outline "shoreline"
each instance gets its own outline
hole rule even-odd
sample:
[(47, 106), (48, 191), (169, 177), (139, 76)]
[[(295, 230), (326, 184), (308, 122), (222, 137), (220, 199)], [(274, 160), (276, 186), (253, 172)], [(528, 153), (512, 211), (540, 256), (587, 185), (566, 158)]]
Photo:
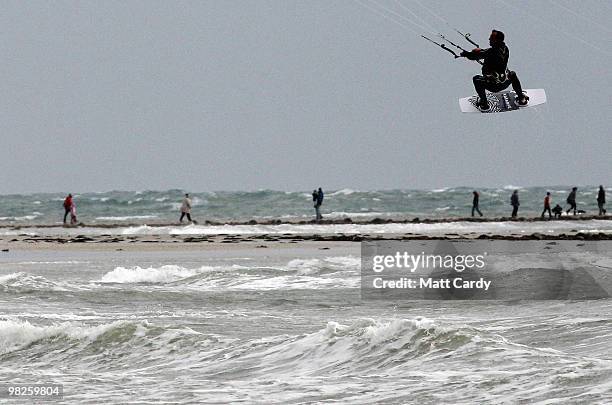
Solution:
[(265, 220), (231, 221), (204, 221), (192, 224), (172, 222), (142, 222), (86, 223), (82, 222), (76, 225), (37, 223), (22, 224), (0, 224), (0, 229), (17, 230), (31, 228), (65, 228), (69, 229), (82, 228), (90, 228), (113, 229), (145, 226), (152, 227), (163, 227), (197, 225), (206, 226), (223, 226), (272, 225), (340, 225), (344, 224), (365, 225), (390, 224), (432, 224), (465, 222), (476, 223), (511, 223), (522, 222), (526, 223), (543, 222), (581, 221), (598, 220), (604, 221), (612, 219), (612, 215), (601, 216), (597, 215), (566, 215), (556, 219), (552, 219), (537, 217), (493, 217), (489, 218), (473, 217), (422, 218), (416, 217), (410, 219), (388, 218), (381, 218), (377, 217), (369, 220), (354, 220), (349, 217), (341, 219), (323, 220), (319, 221), (311, 220), (305, 220), (293, 221), (277, 219)]

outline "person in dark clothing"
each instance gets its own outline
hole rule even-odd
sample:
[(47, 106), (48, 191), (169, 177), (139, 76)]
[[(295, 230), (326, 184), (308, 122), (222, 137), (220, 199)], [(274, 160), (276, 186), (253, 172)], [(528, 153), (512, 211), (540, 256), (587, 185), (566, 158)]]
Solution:
[(576, 197), (577, 187), (573, 187), (572, 190), (568, 196), (566, 201), (570, 206), (570, 207), (566, 212), (567, 215), (573, 208), (573, 215), (576, 215), (576, 211), (577, 207), (576, 202)]
[(476, 211), (482, 217), (483, 215), (479, 209), (479, 194), (477, 191), (473, 191), (473, 200), (472, 213), (472, 217), (474, 217), (474, 212)]
[(554, 214), (555, 219), (560, 218), (562, 214), (563, 210), (563, 209), (559, 204), (555, 204), (557, 205), (552, 209), (552, 211)]
[(552, 217), (552, 214), (550, 205), (550, 201), (551, 197), (550, 198), (551, 193), (549, 192), (547, 192), (545, 197), (544, 200), (544, 208), (541, 215), (541, 218), (544, 218), (545, 213), (548, 211), (549, 219), (553, 218)]
[(511, 196), (511, 205), (513, 206), (513, 210), (511, 215), (513, 219), (514, 218), (517, 217), (518, 209), (520, 205), (519, 201), (518, 190), (514, 190), (513, 194)]
[(318, 220), (319, 214), (318, 208), (317, 207), (318, 193), (316, 189), (314, 189), (312, 193), (312, 196), (313, 206), (315, 209), (315, 219)]
[(72, 204), (73, 206), (72, 194), (68, 194), (63, 203), (63, 206), (65, 210), (65, 213), (63, 219), (63, 223), (66, 224), (67, 217), (71, 212)]
[[(322, 190), (322, 188), (318, 188), (318, 190), (316, 193), (316, 200), (315, 204), (316, 218), (317, 221), (324, 219), (323, 218), (320, 211), (320, 208), (322, 204), (324, 198), (324, 194)], [(313, 194), (313, 200), (314, 198), (314, 192)]]
[(511, 85), (517, 96), (518, 107), (527, 106), (529, 98), (523, 93), (521, 84), (515, 71), (508, 71), (507, 67), (509, 56), (509, 50), (504, 42), (505, 36), (501, 31), (493, 30), (489, 38), (489, 43), (491, 47), (487, 49), (476, 48), (470, 52), (466, 51), (461, 52), (460, 56), (465, 57), (471, 60), (478, 60), (483, 59), (482, 71), (482, 75), (477, 75), (473, 77), (473, 81), (478, 97), (478, 108), (482, 111), (488, 111), (490, 107), (487, 101), (486, 94), (486, 90), (493, 92), (499, 92)]
[(600, 184), (597, 199), (598, 206), (599, 210), (599, 216), (606, 215), (605, 204), (606, 203), (605, 196), (605, 192), (604, 187)]

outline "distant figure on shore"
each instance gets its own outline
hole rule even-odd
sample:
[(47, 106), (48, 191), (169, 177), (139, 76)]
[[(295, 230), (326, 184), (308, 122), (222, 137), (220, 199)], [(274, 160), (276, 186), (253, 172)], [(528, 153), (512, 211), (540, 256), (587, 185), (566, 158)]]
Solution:
[(600, 184), (597, 199), (598, 206), (599, 210), (599, 216), (606, 215), (605, 204), (606, 203), (605, 196), (605, 190), (602, 184), (601, 186)]
[(474, 190), (473, 193), (473, 200), (472, 211), (471, 216), (474, 217), (474, 212), (476, 211), (482, 217), (483, 215), (479, 209), (479, 194), (478, 192)]
[(67, 217), (71, 212), (71, 208), (73, 204), (73, 199), (72, 194), (68, 194), (63, 203), (63, 206), (65, 210), (65, 213), (63, 219), (63, 223), (66, 224)]
[(552, 217), (551, 206), (550, 207), (551, 201), (551, 193), (549, 192), (547, 192), (545, 197), (544, 200), (544, 208), (541, 215), (541, 218), (544, 218), (545, 213), (548, 211), (549, 219), (553, 218)]
[(566, 201), (570, 206), (570, 207), (566, 212), (567, 215), (573, 208), (573, 215), (576, 215), (577, 206), (576, 203), (576, 197), (577, 187), (573, 187), (572, 190), (568, 196)]
[(77, 222), (76, 205), (73, 200), (70, 209), (70, 214), (71, 218), (70, 223), (72, 225), (77, 225), (78, 221)]
[(516, 218), (520, 204), (519, 199), (518, 190), (514, 190), (514, 191), (511, 196), (510, 202), (513, 208), (512, 214), (511, 215), (512, 218)]
[(322, 188), (319, 187), (317, 191), (313, 191), (313, 199), (316, 217), (316, 221), (322, 220), (323, 218), (320, 211), (320, 208), (322, 204), (324, 198), (324, 194)]
[(558, 204), (556, 204), (556, 205), (552, 210), (555, 219), (560, 219), (563, 211), (563, 208)]
[(186, 193), (184, 199), (183, 199), (180, 211), (181, 211), (181, 214), (179, 222), (183, 223), (183, 218), (186, 216), (189, 222), (191, 223), (196, 221), (192, 221), (191, 214), (190, 216), (192, 206), (192, 202), (190, 198), (188, 193)]

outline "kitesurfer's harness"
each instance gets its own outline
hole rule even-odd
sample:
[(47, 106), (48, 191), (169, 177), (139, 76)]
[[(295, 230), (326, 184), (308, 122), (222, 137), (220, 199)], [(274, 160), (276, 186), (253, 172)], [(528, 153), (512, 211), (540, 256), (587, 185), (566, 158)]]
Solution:
[(509, 74), (509, 70), (507, 68), (504, 73), (495, 72), (488, 74), (484, 75), (484, 76), (488, 82), (492, 83), (497, 84), (505, 83), (508, 79)]

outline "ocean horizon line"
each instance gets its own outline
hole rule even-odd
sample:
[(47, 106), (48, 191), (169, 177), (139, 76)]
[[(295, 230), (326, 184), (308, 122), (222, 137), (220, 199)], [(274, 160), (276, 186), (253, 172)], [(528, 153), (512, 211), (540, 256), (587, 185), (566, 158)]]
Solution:
[[(146, 189), (138, 190), (122, 189), (100, 190), (93, 191), (89, 190), (83, 191), (74, 190), (54, 191), (0, 192), (0, 196), (8, 197), (17, 196), (40, 195), (64, 195), (68, 193), (80, 195), (87, 194), (130, 193), (138, 194), (151, 193), (168, 193), (175, 192), (179, 194), (189, 193), (190, 194), (223, 193), (242, 193), (253, 194), (265, 192), (284, 193), (310, 193), (311, 189), (296, 190), (287, 190), (268, 188), (235, 190), (229, 189), (203, 190), (195, 190), (175, 188), (167, 189)], [(326, 188), (318, 185), (314, 188), (322, 187), (324, 192), (331, 194), (339, 192), (363, 193), (382, 192), (404, 192), (408, 191), (415, 192), (441, 192), (455, 190), (507, 190), (550, 189), (578, 187), (578, 189), (591, 188), (589, 187), (597, 188), (601, 184), (562, 184), (540, 185), (516, 185), (508, 184), (497, 186), (472, 186), (468, 185), (450, 186), (445, 186), (426, 188), (390, 188), (372, 189), (345, 187), (341, 188)], [(607, 190), (612, 190), (612, 187), (603, 187)]]

